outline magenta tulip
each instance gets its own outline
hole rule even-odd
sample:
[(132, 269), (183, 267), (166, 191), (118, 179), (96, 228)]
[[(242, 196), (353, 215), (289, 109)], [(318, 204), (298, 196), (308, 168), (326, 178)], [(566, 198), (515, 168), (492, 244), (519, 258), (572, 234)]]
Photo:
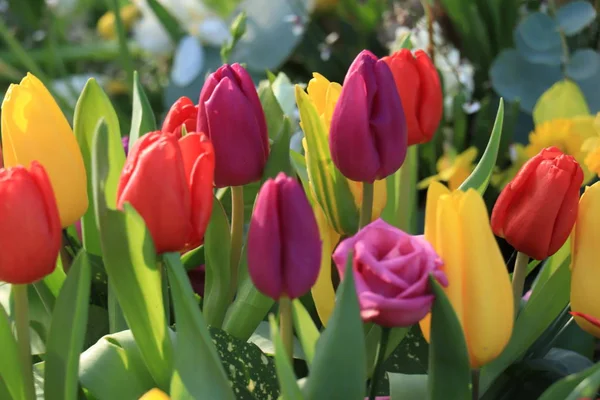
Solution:
[(407, 148), (407, 127), (400, 97), (396, 89), (394, 78), (387, 64), (365, 49), (356, 58), (350, 67), (344, 80), (343, 87), (332, 117), (329, 140), (332, 159), (334, 163), (344, 176), (354, 181), (369, 182), (385, 178), (398, 170), (404, 162)]
[(259, 192), (251, 220), (248, 236), (248, 271), (255, 286), (264, 294), (274, 299), (284, 296), (296, 298), (308, 292), (315, 282), (319, 272), (321, 253), (321, 244), (318, 227), (313, 211), (300, 184), (281, 172), (274, 180), (270, 179), (265, 182)]
[(214, 147), (216, 160), (215, 169), (215, 185), (219, 187), (244, 185), (261, 179), (269, 152), (268, 136), (265, 116), (253, 82), (247, 71), (238, 64), (229, 65), (225, 64), (207, 78), (200, 95), (198, 108), (197, 131), (205, 133), (210, 139)]

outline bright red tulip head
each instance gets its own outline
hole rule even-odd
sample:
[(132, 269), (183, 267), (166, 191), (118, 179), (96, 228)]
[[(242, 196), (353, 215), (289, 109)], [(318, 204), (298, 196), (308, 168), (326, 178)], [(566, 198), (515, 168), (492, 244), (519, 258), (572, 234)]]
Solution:
[(321, 244), (317, 222), (311, 207), (301, 186), (296, 180), (281, 173), (276, 178), (267, 180), (259, 191), (252, 216), (248, 236), (248, 271), (255, 286), (264, 294), (274, 299), (278, 299), (283, 296), (297, 298), (309, 291), (316, 281), (319, 272), (321, 255)]
[(173, 133), (180, 137), (182, 133), (182, 127), (185, 127), (186, 132), (194, 132), (196, 129), (198, 110), (198, 106), (193, 103), (190, 99), (184, 96), (179, 98), (171, 107), (163, 123), (162, 130), (163, 133)]
[(443, 97), (441, 84), (436, 68), (427, 54), (421, 50), (417, 50), (413, 55), (409, 49), (402, 49), (382, 59), (390, 68), (394, 77), (396, 87), (402, 102), (408, 130), (408, 145), (425, 143), (431, 140), (437, 129), (443, 114)]
[(143, 218), (152, 236), (157, 253), (186, 250), (201, 244), (211, 214), (213, 199), (213, 186), (214, 156), (212, 146), (207, 137), (200, 133), (190, 133), (179, 139), (172, 135), (156, 131), (145, 135), (135, 142), (127, 158), (118, 186), (118, 206), (121, 210), (125, 202), (130, 203)]
[(565, 242), (571, 232), (577, 217), (580, 188), (583, 180), (583, 171), (573, 156), (563, 154), (557, 147), (550, 147), (543, 150), (524, 164), (515, 177), (503, 190), (497, 200), (492, 213), (491, 224), (494, 234), (504, 238), (518, 251), (524, 253), (537, 260), (541, 260), (557, 252)]
[(269, 152), (269, 143), (265, 116), (253, 82), (249, 74), (243, 67), (236, 63), (232, 65), (224, 65), (208, 77), (200, 94), (197, 127), (197, 131), (207, 133), (214, 147), (216, 160), (215, 167), (215, 185), (219, 187), (244, 185), (261, 179)]
[(6, 169), (0, 169), (0, 219), (2, 226), (0, 233), (0, 281), (16, 284), (23, 284), (32, 283), (41, 279), (54, 271), (61, 244), (61, 224), (58, 210), (51, 184), (43, 167), (34, 160), (29, 170), (22, 166), (18, 166)]
[(365, 49), (356, 58), (347, 72), (339, 99), (336, 104), (332, 119), (329, 138), (332, 160), (342, 174), (353, 181), (370, 182), (385, 178), (399, 169), (405, 159), (407, 143), (407, 128), (401, 101), (396, 89), (393, 76), (387, 64)]

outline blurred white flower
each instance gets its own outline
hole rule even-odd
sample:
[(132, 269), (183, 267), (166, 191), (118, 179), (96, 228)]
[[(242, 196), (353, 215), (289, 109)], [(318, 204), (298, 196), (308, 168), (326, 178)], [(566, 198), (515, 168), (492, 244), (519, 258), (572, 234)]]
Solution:
[(94, 78), (102, 87), (106, 83), (107, 79), (103, 76), (92, 74), (83, 74), (79, 75), (72, 75), (52, 81), (51, 85), (53, 89), (60, 97), (68, 102), (71, 106), (75, 106), (76, 103), (87, 82), (90, 78)]

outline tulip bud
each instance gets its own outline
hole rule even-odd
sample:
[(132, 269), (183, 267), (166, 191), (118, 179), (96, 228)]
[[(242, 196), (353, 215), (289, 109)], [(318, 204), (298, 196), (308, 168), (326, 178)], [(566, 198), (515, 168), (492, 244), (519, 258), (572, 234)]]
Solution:
[(224, 65), (208, 77), (200, 94), (197, 127), (197, 131), (207, 134), (213, 144), (215, 151), (215, 185), (219, 187), (244, 185), (261, 179), (269, 152), (269, 144), (265, 116), (251, 77), (243, 67), (236, 63), (232, 65)]
[(2, 133), (2, 142), (4, 154), (4, 166), (9, 167), (17, 165), (30, 165), (32, 161), (38, 161), (44, 168), (50, 179), (58, 207), (62, 226), (67, 227), (79, 219), (86, 211), (88, 206), (87, 183), (86, 171), (81, 152), (69, 123), (45, 86), (29, 72), (19, 85), (11, 85), (4, 98), (1, 117)]
[(143, 218), (152, 236), (157, 253), (180, 251), (196, 247), (201, 244), (212, 211), (214, 157), (211, 142), (201, 133), (191, 133), (178, 140), (174, 135), (166, 135), (158, 131), (146, 134), (135, 142), (126, 160), (119, 183), (117, 205), (121, 210), (125, 202), (130, 203)]
[(198, 112), (198, 106), (193, 104), (193, 102), (188, 98), (184, 96), (179, 98), (171, 107), (165, 118), (161, 129), (163, 133), (175, 133), (179, 138), (182, 134), (183, 127), (185, 126), (186, 132), (194, 132), (196, 128)]
[[(572, 271), (571, 284), (571, 309), (576, 312), (600, 318), (600, 304), (598, 290), (600, 286), (600, 268), (598, 268), (598, 245), (600, 241), (600, 181), (586, 189), (579, 202), (579, 212), (571, 240), (571, 267)], [(582, 329), (595, 336), (600, 338), (600, 326), (593, 324), (590, 320), (578, 316), (574, 319)]]
[(407, 143), (407, 128), (401, 101), (395, 86), (393, 75), (385, 62), (377, 59), (371, 52), (364, 50), (356, 58), (348, 70), (332, 117), (329, 141), (333, 162), (343, 175), (354, 181), (373, 183), (376, 179), (382, 179), (396, 172), (401, 166), (405, 159)]
[(144, 394), (139, 400), (169, 400), (170, 398), (168, 395), (159, 389), (158, 388), (154, 388)]
[(543, 150), (524, 164), (515, 177), (503, 190), (497, 200), (492, 213), (491, 223), (493, 231), (496, 235), (505, 238), (516, 250), (540, 261), (556, 253), (568, 238), (577, 217), (579, 190), (583, 180), (583, 171), (573, 156), (563, 154), (557, 147), (550, 147)]
[(2, 202), (0, 209), (0, 219), (2, 226), (0, 234), (0, 281), (16, 284), (23, 284), (32, 283), (39, 280), (53, 272), (61, 245), (61, 227), (58, 209), (49, 178), (41, 164), (33, 161), (29, 171), (21, 165), (7, 169), (0, 169), (0, 198)]
[(321, 253), (321, 244), (317, 223), (311, 207), (301, 186), (296, 180), (281, 173), (276, 178), (267, 180), (259, 191), (250, 224), (248, 235), (248, 271), (255, 286), (264, 294), (274, 299), (284, 296), (296, 298), (308, 292), (315, 282), (319, 272)]
[(440, 80), (436, 68), (427, 54), (421, 50), (417, 50), (414, 55), (407, 49), (402, 49), (382, 59), (390, 68), (394, 77), (396, 87), (402, 102), (408, 130), (408, 145), (423, 143), (430, 141), (435, 133), (441, 120), (443, 111), (443, 98)]

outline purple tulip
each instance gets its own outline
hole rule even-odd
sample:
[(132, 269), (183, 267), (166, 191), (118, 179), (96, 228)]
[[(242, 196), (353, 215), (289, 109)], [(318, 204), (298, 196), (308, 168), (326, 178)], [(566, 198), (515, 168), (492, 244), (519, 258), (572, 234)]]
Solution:
[(386, 327), (405, 327), (417, 323), (430, 311), (434, 298), (428, 279), (431, 273), (442, 286), (447, 286), (448, 282), (445, 274), (440, 268), (443, 262), (428, 242), (421, 236), (412, 236), (388, 224), (380, 218), (361, 229), (356, 235), (341, 242), (333, 254), (333, 259), (337, 266), (341, 278), (343, 280), (348, 253), (353, 250), (353, 271), (362, 317), (365, 322), (370, 321)]
[(300, 184), (294, 179), (280, 173), (275, 180), (269, 179), (263, 185), (258, 194), (250, 224), (248, 236), (248, 271), (255, 286), (264, 294), (274, 299), (285, 296), (296, 298), (308, 292), (315, 282), (319, 273), (321, 254), (321, 244), (318, 227), (313, 211)]
[(187, 271), (187, 274), (194, 292), (200, 296), (200, 297), (204, 297), (204, 293), (205, 285), (206, 274), (205, 265), (201, 265), (191, 270)]
[(125, 136), (123, 137), (122, 138), (122, 144), (126, 155), (128, 154), (129, 146), (129, 136)]
[(394, 78), (387, 64), (368, 51), (364, 49), (355, 59), (349, 69), (344, 80), (343, 87), (332, 117), (329, 140), (332, 160), (341, 173), (351, 180), (370, 183), (388, 176), (397, 171), (404, 162), (407, 148), (407, 127), (400, 97), (396, 89)]
[(265, 116), (253, 82), (249, 74), (243, 67), (236, 63), (230, 66), (225, 64), (208, 77), (200, 94), (197, 127), (197, 131), (205, 133), (210, 139), (214, 147), (216, 160), (214, 181), (217, 187), (236, 186), (247, 184), (261, 179), (269, 152), (269, 144)]

